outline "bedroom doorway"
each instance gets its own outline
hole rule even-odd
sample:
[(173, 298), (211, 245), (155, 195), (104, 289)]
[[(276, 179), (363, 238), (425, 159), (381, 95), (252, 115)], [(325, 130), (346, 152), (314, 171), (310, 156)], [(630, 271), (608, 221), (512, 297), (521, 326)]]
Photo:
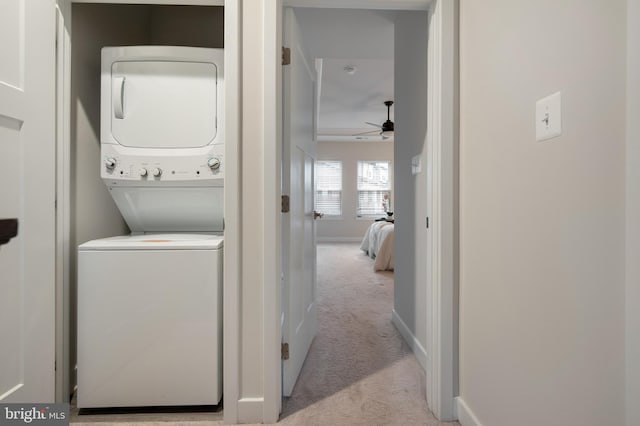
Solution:
[[(426, 289), (415, 286), (394, 287), (394, 272), (383, 269), (394, 269), (394, 239), (386, 240), (384, 236), (401, 234), (401, 251), (410, 253), (401, 261), (401, 274), (408, 283), (427, 282), (423, 263), (416, 260), (416, 249), (425, 250), (424, 221), (427, 206), (414, 195), (426, 187), (425, 174), (421, 168), (425, 151), (425, 123), (416, 117), (426, 116), (426, 66), (427, 12), (408, 11), (295, 8), (286, 10), (283, 20), (285, 46), (290, 48), (291, 62), (302, 59), (303, 71), (314, 85), (301, 89), (300, 80), (287, 81), (287, 72), (295, 76), (296, 70), (284, 68), (285, 79), (283, 83), (285, 109), (292, 92), (305, 89), (308, 102), (310, 92), (314, 101), (306, 124), (317, 142), (305, 152), (314, 159), (311, 172), (315, 193), (312, 210), (324, 216), (313, 224), (318, 239), (315, 284), (311, 290), (314, 304), (304, 300), (302, 308), (315, 313), (310, 321), (315, 338), (309, 339), (300, 364), (300, 375), (287, 382), (287, 361), (283, 362), (283, 393), (286, 397), (282, 413), (283, 418), (309, 415), (306, 408), (321, 400), (330, 400), (352, 391), (352, 386), (371, 381), (370, 389), (384, 389), (390, 367), (408, 362), (414, 379), (424, 373), (426, 355), (419, 345), (404, 343), (426, 338)], [(386, 211), (402, 212), (403, 223), (397, 234), (390, 222), (374, 222), (387, 216)], [(416, 382), (412, 397), (416, 397), (427, 416), (423, 378)], [(412, 43), (414, 49), (402, 48), (396, 51), (397, 39), (421, 37), (425, 44)], [(283, 168), (284, 193), (294, 188), (293, 174), (302, 172)], [(300, 123), (292, 116), (289, 122), (285, 113), (283, 132), (287, 141), (287, 132)], [(379, 131), (387, 119), (399, 124), (393, 133)], [(360, 98), (352, 103), (341, 101), (340, 95), (359, 92)], [(295, 250), (283, 254), (283, 271), (290, 270), (286, 262), (297, 256)], [(287, 31), (295, 31), (297, 36), (296, 46), (287, 46)], [(391, 252), (391, 260), (378, 255), (383, 241), (387, 241), (387, 254)], [(290, 301), (286, 282), (283, 287), (283, 309)], [(360, 247), (366, 237), (365, 251), (375, 251), (376, 260), (369, 258)], [(309, 111), (307, 103), (297, 104), (296, 111)], [(286, 344), (288, 324), (284, 314), (283, 334)], [(394, 167), (399, 159), (413, 167)], [(395, 103), (389, 110), (383, 102), (394, 99)], [(283, 235), (284, 241), (295, 236), (293, 226), (290, 235)], [(397, 147), (396, 132), (405, 143)], [(285, 162), (292, 157), (285, 152), (283, 158)], [(377, 260), (382, 271), (374, 271)]]

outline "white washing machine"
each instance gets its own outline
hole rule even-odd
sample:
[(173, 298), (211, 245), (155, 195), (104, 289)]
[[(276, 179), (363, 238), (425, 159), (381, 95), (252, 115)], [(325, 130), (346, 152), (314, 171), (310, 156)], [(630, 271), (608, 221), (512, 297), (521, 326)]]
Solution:
[(86, 242), (78, 247), (78, 376), (77, 406), (81, 408), (199, 405), (218, 405), (222, 395), (222, 290), (224, 167), (223, 96), (223, 50), (219, 49), (155, 46), (105, 47), (102, 52), (101, 133), (101, 176), (133, 234)]
[(78, 407), (162, 406), (185, 405), (215, 405), (220, 401), (222, 385), (220, 370), (222, 355), (222, 322), (221, 311), (222, 287), (222, 237), (210, 235), (172, 234), (156, 234), (95, 240), (81, 245), (78, 258)]

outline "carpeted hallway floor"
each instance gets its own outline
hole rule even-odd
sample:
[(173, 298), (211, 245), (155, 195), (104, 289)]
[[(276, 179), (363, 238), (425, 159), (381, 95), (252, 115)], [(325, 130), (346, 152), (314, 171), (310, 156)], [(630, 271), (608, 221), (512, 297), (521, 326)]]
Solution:
[[(318, 249), (318, 330), (292, 396), (284, 401), (280, 424), (291, 425), (442, 425), (455, 426), (460, 424), (438, 422), (426, 408), (424, 372), (413, 354), (391, 322), (391, 313), (393, 306), (393, 272), (373, 272), (373, 261), (359, 250), (359, 244), (319, 244)], [(117, 425), (154, 426), (172, 424), (198, 426), (222, 424), (222, 411), (199, 413), (165, 413), (159, 412), (114, 414), (78, 415), (77, 409), (72, 409), (70, 421), (75, 426), (112, 424)]]
[(425, 375), (413, 354), (391, 322), (391, 313), (393, 306), (393, 272), (373, 272), (373, 261), (359, 250), (359, 244), (318, 244), (318, 331), (291, 397), (284, 401), (281, 423), (295, 425), (453, 425), (439, 422), (427, 410), (425, 396)]

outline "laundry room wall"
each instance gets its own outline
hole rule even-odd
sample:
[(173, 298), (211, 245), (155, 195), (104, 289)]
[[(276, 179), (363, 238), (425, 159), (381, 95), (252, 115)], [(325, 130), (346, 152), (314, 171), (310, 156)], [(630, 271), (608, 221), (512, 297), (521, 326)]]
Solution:
[(173, 45), (222, 48), (224, 44), (224, 25), (211, 25), (212, 22), (221, 23), (224, 18), (224, 7), (174, 6), (152, 6), (150, 10), (150, 35), (152, 44), (165, 45)]
[[(75, 372), (76, 354), (76, 272), (77, 268), (76, 247), (88, 240), (126, 234), (130, 231), (100, 177), (100, 80), (101, 48), (105, 46), (134, 45), (177, 45), (203, 47), (223, 47), (224, 7), (93, 4), (78, 3), (72, 5), (71, 123), (70, 127), (71, 151), (71, 188), (70, 283), (70, 371)], [(75, 377), (71, 377), (71, 383), (75, 385)]]

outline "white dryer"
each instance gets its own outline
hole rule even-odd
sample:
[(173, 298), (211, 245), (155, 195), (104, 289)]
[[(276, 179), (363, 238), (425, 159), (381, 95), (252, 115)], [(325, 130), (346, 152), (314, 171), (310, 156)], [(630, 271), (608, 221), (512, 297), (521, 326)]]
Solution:
[(199, 405), (218, 405), (222, 395), (222, 283), (224, 164), (223, 99), (223, 49), (156, 46), (103, 47), (102, 54), (101, 131), (101, 176), (133, 234), (86, 242), (78, 247), (78, 383), (77, 404), (79, 408)]

